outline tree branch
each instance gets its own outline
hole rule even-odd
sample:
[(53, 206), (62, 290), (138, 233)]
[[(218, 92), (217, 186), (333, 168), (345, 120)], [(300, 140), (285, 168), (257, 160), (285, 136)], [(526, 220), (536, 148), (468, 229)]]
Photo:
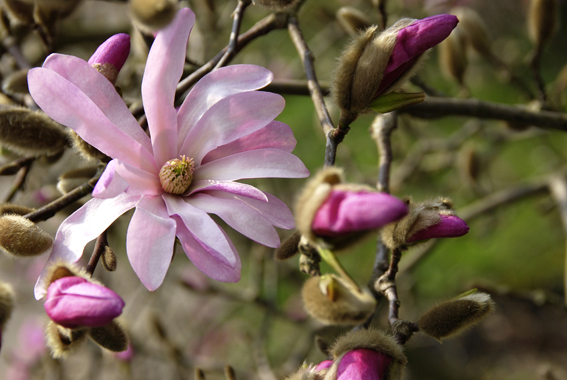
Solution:
[(239, 0), (236, 8), (233, 14), (233, 24), (228, 46), (224, 54), (217, 64), (216, 63), (215, 69), (225, 66), (234, 56), (237, 52), (238, 38), (242, 21), (244, 14), (245, 9), (251, 4), (251, 0)]

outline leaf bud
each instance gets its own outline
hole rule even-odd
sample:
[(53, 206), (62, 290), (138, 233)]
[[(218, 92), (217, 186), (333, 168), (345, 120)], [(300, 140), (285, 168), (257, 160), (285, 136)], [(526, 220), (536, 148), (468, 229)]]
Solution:
[(50, 321), (46, 327), (46, 343), (50, 350), (53, 358), (64, 358), (75, 352), (85, 340), (87, 333), (87, 329), (69, 329)]
[(99, 160), (106, 163), (112, 159), (94, 147), (83, 140), (77, 133), (70, 129), (68, 129), (67, 132), (69, 137), (72, 142), (72, 145), (84, 159), (88, 161)]
[(465, 32), (459, 26), (452, 31), (448, 38), (439, 45), (439, 62), (443, 72), (446, 76), (450, 76), (462, 86), (464, 85), (464, 77), (468, 64), (467, 52), (466, 51), (468, 43)]
[(57, 188), (62, 194), (66, 194), (95, 176), (97, 172), (97, 166), (89, 166), (85, 167), (71, 170), (64, 173), (60, 176), (57, 184)]
[(20, 215), (8, 214), (0, 217), (0, 248), (5, 252), (18, 257), (27, 257), (40, 255), (48, 250), (52, 245), (53, 241), (50, 235), (41, 229), (34, 223)]
[(38, 111), (32, 111), (24, 107), (12, 106), (4, 106), (0, 108), (0, 146), (3, 146), (14, 152), (25, 156), (34, 157), (45, 155), (53, 155), (60, 152), (68, 146), (67, 137), (64, 128), (42, 112)]
[(2, 82), (2, 91), (7, 94), (29, 94), (27, 79), (28, 69), (22, 69), (14, 72), (7, 76)]
[(337, 11), (336, 16), (337, 20), (340, 26), (344, 29), (346, 33), (353, 36), (360, 32), (365, 30), (372, 26), (371, 22), (368, 18), (366, 14), (355, 8), (351, 7), (342, 7)]
[(494, 309), (494, 303), (489, 294), (483, 293), (473, 293), (468, 295), (443, 302), (433, 307), (421, 316), (419, 320), (419, 325), (420, 331), (440, 341), (445, 338), (457, 335), (466, 330), (476, 325)]
[(529, 36), (532, 41), (539, 49), (548, 43), (557, 30), (558, 26), (558, 4), (557, 0), (531, 0), (528, 12), (528, 28)]
[[(12, 313), (14, 305), (14, 292), (12, 287), (9, 283), (0, 282), (0, 335), (3, 330)], [(0, 343), (1, 345), (1, 338)]]
[(350, 283), (335, 275), (329, 274), (327, 275), (310, 277), (304, 284), (302, 291), (302, 296), (305, 309), (312, 317), (325, 324), (338, 324), (349, 325), (362, 323), (371, 316), (375, 309), (376, 301), (369, 291), (365, 289), (355, 289)]
[(164, 28), (172, 22), (177, 10), (177, 2), (173, 0), (130, 0), (129, 5), (131, 15), (136, 24), (142, 31), (151, 33)]
[(419, 203), (415, 203), (410, 199), (407, 200), (409, 207), (409, 214), (402, 219), (386, 226), (382, 229), (382, 240), (387, 247), (391, 249), (404, 249), (413, 243), (434, 238), (457, 237), (465, 235), (469, 230), (468, 225), (461, 219), (455, 215), (455, 211), (452, 209), (453, 205), (451, 199), (441, 197), (431, 201), (426, 201)]
[(116, 255), (112, 249), (107, 245), (104, 250), (102, 254), (101, 259), (103, 265), (105, 269), (111, 272), (115, 271), (117, 267), (117, 260)]
[(298, 0), (252, 0), (253, 3), (256, 4), (263, 6), (275, 11), (282, 11), (292, 6), (297, 3)]
[(292, 257), (299, 251), (298, 248), (301, 238), (301, 234), (299, 231), (295, 231), (293, 234), (284, 241), (282, 243), (274, 252), (274, 257), (276, 261), (282, 261)]
[(99, 345), (113, 352), (125, 352), (129, 347), (129, 340), (127, 335), (123, 328), (115, 321), (114, 321), (102, 326), (91, 328), (88, 331), (89, 337)]
[(14, 214), (22, 216), (32, 212), (36, 210), (33, 208), (28, 207), (14, 204), (10, 203), (2, 203), (4, 204), (0, 204), (0, 216), (2, 216), (8, 214)]

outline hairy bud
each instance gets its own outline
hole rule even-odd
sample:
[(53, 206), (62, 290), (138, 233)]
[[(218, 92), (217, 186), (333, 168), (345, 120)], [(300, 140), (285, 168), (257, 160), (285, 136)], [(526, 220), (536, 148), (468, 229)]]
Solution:
[(177, 10), (177, 2), (173, 0), (130, 0), (129, 4), (130, 8), (130, 12), (134, 20), (141, 29), (146, 32), (152, 32), (167, 27), (173, 19)]
[(115, 254), (113, 250), (108, 246), (106, 246), (102, 255), (101, 258), (102, 263), (105, 269), (112, 272), (116, 270), (117, 266), (117, 259)]
[(19, 70), (7, 76), (2, 82), (2, 89), (4, 93), (11, 94), (25, 94), (29, 93), (27, 80), (28, 68), (23, 70)]
[(298, 247), (301, 239), (301, 234), (299, 231), (295, 231), (292, 235), (285, 240), (275, 251), (274, 256), (277, 261), (282, 261), (292, 257), (299, 251)]
[(88, 333), (91, 339), (101, 346), (113, 352), (122, 352), (127, 350), (129, 345), (129, 340), (127, 335), (123, 328), (114, 320), (110, 323), (99, 327), (91, 328)]
[(14, 305), (14, 292), (12, 287), (9, 283), (0, 282), (0, 334), (3, 330), (12, 313)]
[(89, 166), (84, 168), (74, 169), (66, 172), (61, 175), (57, 184), (57, 188), (62, 194), (66, 194), (87, 181), (93, 177), (97, 172), (97, 166)]
[(547, 44), (558, 28), (558, 4), (557, 0), (531, 0), (528, 15), (528, 30), (530, 38), (534, 44), (540, 47)]
[(53, 241), (49, 234), (45, 232), (29, 220), (19, 215), (9, 214), (0, 217), (0, 248), (4, 251), (15, 256), (22, 257), (36, 256), (45, 252), (51, 247)]
[(67, 133), (69, 137), (72, 142), (72, 146), (76, 149), (81, 156), (88, 161), (99, 160), (106, 163), (112, 160), (106, 155), (83, 140), (77, 133), (68, 128)]
[(59, 153), (68, 146), (66, 134), (64, 128), (42, 112), (38, 111), (32, 111), (24, 107), (10, 106), (0, 107), (0, 145), (5, 147), (14, 152), (25, 156), (36, 157), (43, 155), (53, 155)]
[(451, 77), (462, 86), (464, 85), (464, 77), (468, 64), (468, 60), (466, 51), (468, 43), (465, 33), (459, 26), (453, 30), (449, 37), (440, 44), (439, 61), (443, 73)]
[(64, 358), (75, 352), (85, 340), (87, 333), (87, 329), (77, 330), (69, 329), (50, 321), (46, 327), (46, 344), (50, 349), (53, 358)]
[(443, 302), (433, 307), (420, 317), (419, 322), (420, 331), (438, 340), (456, 335), (476, 325), (494, 309), (494, 303), (489, 295), (485, 293), (474, 293), (461, 297)]
[(345, 31), (347, 33), (350, 35), (356, 35), (359, 31), (363, 31), (367, 29), (372, 26), (371, 22), (368, 18), (366, 14), (353, 7), (342, 7), (337, 11), (336, 16), (338, 22)]
[(363, 290), (355, 289), (351, 284), (339, 277), (331, 274), (331, 275), (318, 276), (312, 277), (305, 282), (302, 291), (302, 296), (304, 305), (307, 312), (314, 318), (325, 324), (356, 324), (364, 322), (374, 311), (376, 302), (373, 296), (365, 289)]

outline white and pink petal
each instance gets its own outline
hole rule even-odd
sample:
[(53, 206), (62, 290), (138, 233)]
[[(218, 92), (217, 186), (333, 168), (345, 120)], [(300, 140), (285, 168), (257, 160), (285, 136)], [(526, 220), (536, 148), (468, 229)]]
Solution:
[(239, 195), (261, 201), (267, 202), (269, 200), (263, 192), (251, 185), (229, 181), (200, 180), (192, 183), (187, 196), (191, 196), (200, 192), (217, 190)]

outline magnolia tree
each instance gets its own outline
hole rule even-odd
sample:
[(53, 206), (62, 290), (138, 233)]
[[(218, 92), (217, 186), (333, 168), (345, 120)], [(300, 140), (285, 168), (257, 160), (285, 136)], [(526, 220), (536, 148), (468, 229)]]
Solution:
[[(562, 230), (567, 231), (567, 190), (564, 143), (567, 72), (546, 68), (548, 45), (553, 45), (562, 3), (557, 0), (507, 1), (354, 1), (347, 4), (310, 0), (207, 1), (133, 0), (128, 4), (42, 0), (4, 0), (2, 4), (0, 137), (4, 202), (0, 206), (0, 246), (3, 252), (0, 285), (0, 327), (3, 340), (1, 369), (5, 379), (218, 379), (380, 380), (483, 377), (513, 378), (516, 372), (560, 380), (567, 350), (551, 348), (566, 342), (562, 274)], [(522, 346), (524, 332), (555, 330), (549, 344), (536, 340), (524, 351), (525, 363), (505, 364)], [(536, 218), (522, 199), (539, 194), (551, 216)], [(549, 323), (529, 322), (517, 325), (511, 315), (549, 317)], [(528, 154), (539, 168), (513, 175)], [(516, 266), (522, 252), (541, 258)], [(523, 203), (523, 214), (511, 215), (502, 210)], [(482, 324), (441, 347), (438, 343)], [(433, 48), (438, 59), (424, 62)], [(520, 291), (545, 286), (539, 293)], [(506, 149), (521, 150), (504, 158)]]

